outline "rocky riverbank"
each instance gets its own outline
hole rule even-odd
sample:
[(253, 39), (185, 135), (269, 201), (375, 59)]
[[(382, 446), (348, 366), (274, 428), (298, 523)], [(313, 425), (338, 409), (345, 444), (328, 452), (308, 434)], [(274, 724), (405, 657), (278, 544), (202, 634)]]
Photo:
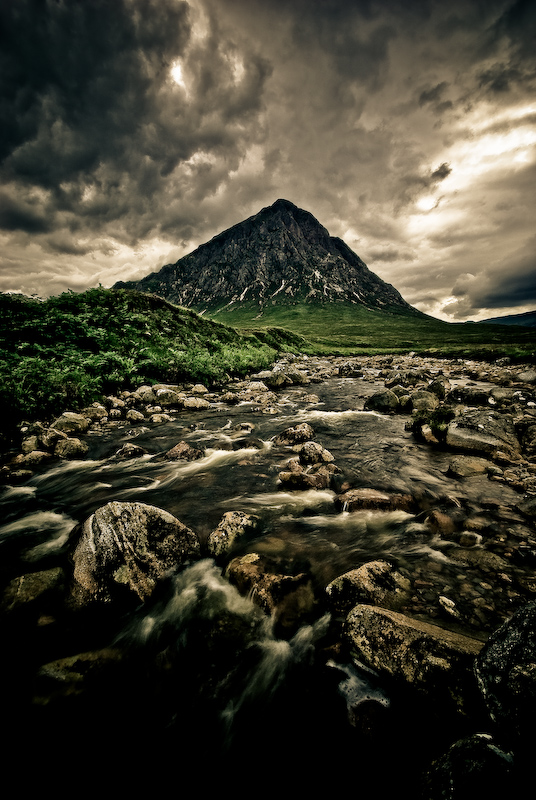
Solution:
[[(94, 702), (100, 710), (124, 678), (138, 687), (140, 663), (116, 632), (125, 619), (147, 608), (146, 627), (155, 604), (177, 607), (185, 602), (187, 591), (179, 592), (180, 580), (196, 565), (214, 566), (226, 589), (252, 601), (260, 616), (247, 617), (227, 604), (199, 619), (198, 646), (207, 658), (196, 679), (203, 685), (201, 705), (240, 678), (236, 663), (248, 660), (266, 619), (275, 641), (294, 643), (301, 632), (323, 626), (311, 674), (330, 664), (340, 678), (356, 667), (388, 686), (397, 697), (408, 693), (418, 708), (430, 702), (446, 726), (436, 748), (418, 756), (423, 798), (466, 797), (469, 790), (485, 792), (513, 785), (526, 770), (530, 722), (536, 703), (536, 530), (536, 372), (531, 365), (491, 364), (406, 357), (321, 358), (287, 357), (269, 370), (217, 389), (198, 385), (141, 387), (85, 409), (66, 412), (54, 421), (25, 423), (17, 449), (4, 455), (1, 473), (6, 492), (62, 462), (86, 458), (88, 436), (100, 436), (119, 425), (157, 427), (193, 411), (244, 404), (264, 415), (276, 415), (281, 396), (290, 387), (301, 387), (303, 404), (316, 404), (315, 386), (335, 376), (362, 382), (362, 410), (385, 416), (402, 415), (414, 440), (433, 451), (450, 454), (448, 473), (458, 483), (484, 479), (509, 489), (506, 499), (476, 509), (454, 497), (389, 492), (374, 484), (354, 486), (309, 423), (281, 429), (269, 445), (278, 456), (278, 486), (282, 492), (331, 491), (334, 514), (394, 512), (411, 521), (405, 531), (418, 542), (440, 541), (445, 561), (401, 562), (379, 558), (362, 564), (319, 587), (303, 565), (289, 565), (260, 549), (241, 552), (243, 545), (260, 533), (258, 517), (231, 509), (204, 540), (166, 510), (143, 503), (109, 501), (74, 528), (64, 549), (46, 566), (15, 575), (4, 557), (2, 619), (9, 654), (2, 691), (16, 694), (39, 718), (72, 721)], [(346, 692), (344, 725), (363, 741), (380, 747), (386, 724), (384, 696)], [(173, 650), (167, 625), (143, 656), (143, 669), (155, 686), (170, 688), (170, 675), (184, 681), (192, 677)], [(250, 453), (264, 445), (246, 423), (229, 431), (228, 449)], [(193, 462), (204, 457), (204, 444), (181, 441), (158, 457), (170, 462)], [(155, 457), (133, 442), (112, 455), (117, 462)], [(152, 702), (162, 703), (161, 691), (143, 689)], [(324, 703), (321, 690), (309, 698), (310, 708)], [(449, 739), (450, 731), (466, 733), (457, 741)]]

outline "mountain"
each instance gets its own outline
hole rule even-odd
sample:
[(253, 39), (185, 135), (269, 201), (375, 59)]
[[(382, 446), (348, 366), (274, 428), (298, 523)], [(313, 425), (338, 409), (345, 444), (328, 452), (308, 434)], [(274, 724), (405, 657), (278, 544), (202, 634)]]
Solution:
[(536, 309), (535, 311), (492, 318), (480, 321), (481, 324), (512, 325), (524, 327), (536, 327)]
[(138, 281), (117, 282), (113, 289), (125, 288), (155, 294), (175, 304), (210, 313), (247, 307), (260, 311), (272, 306), (289, 306), (305, 303), (319, 305), (341, 303), (417, 315), (422, 315), (403, 299), (399, 292), (368, 269), (366, 265), (341, 239), (331, 236), (312, 214), (283, 199), (279, 199), (272, 205), (221, 233), (189, 254)]

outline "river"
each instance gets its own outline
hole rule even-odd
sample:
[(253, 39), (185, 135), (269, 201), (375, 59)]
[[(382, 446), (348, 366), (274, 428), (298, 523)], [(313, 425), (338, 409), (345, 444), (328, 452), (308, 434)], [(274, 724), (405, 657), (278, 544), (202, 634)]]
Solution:
[[(85, 436), (90, 451), (84, 461), (56, 461), (20, 486), (4, 487), (0, 494), (0, 552), (12, 575), (48, 568), (60, 557), (75, 526), (109, 500), (138, 501), (166, 509), (198, 534), (202, 548), (226, 511), (244, 511), (260, 517), (259, 533), (238, 547), (237, 554), (259, 552), (297, 569), (306, 564), (317, 593), (338, 575), (376, 558), (394, 559), (399, 567), (424, 577), (440, 573), (445, 591), (454, 593), (467, 576), (449, 560), (444, 539), (429, 533), (420, 516), (402, 511), (346, 511), (335, 506), (337, 489), (367, 487), (418, 497), (421, 508), (469, 507), (475, 515), (492, 514), (515, 500), (513, 489), (482, 476), (463, 483), (448, 476), (449, 453), (418, 442), (406, 428), (408, 417), (363, 411), (364, 399), (384, 384), (381, 378), (368, 375), (364, 379), (333, 376), (315, 384), (281, 389), (274, 407), (214, 402), (208, 410), (180, 411), (169, 421), (156, 425), (113, 422)], [(411, 710), (398, 698), (398, 710), (385, 725), (382, 715), (395, 702), (375, 676), (349, 661), (341, 663), (330, 658), (330, 616), (325, 610), (286, 639), (279, 638), (249, 599), (240, 597), (211, 558), (204, 557), (178, 574), (164, 595), (148, 608), (142, 607), (113, 629), (87, 635), (88, 647), (127, 646), (136, 667), (100, 694), (92, 715), (89, 706), (47, 703), (29, 715), (15, 711), (12, 735), (65, 766), (66, 761), (87, 766), (86, 759), (116, 768), (126, 751), (137, 775), (136, 759), (146, 757), (154, 777), (155, 762), (184, 775), (205, 768), (224, 785), (246, 769), (260, 781), (258, 791), (269, 777), (274, 787), (316, 788), (316, 774), (336, 789), (339, 778), (373, 773), (376, 781), (390, 788), (412, 779), (412, 753), (419, 764), (427, 751), (428, 733), (411, 725)], [(305, 421), (313, 427), (316, 441), (330, 451), (339, 470), (335, 486), (325, 490), (286, 491), (277, 480), (291, 451), (272, 442), (281, 431)], [(17, 635), (10, 631), (6, 684), (20, 668), (17, 702), (25, 704), (36, 652), (27, 640), (18, 649)], [(245, 629), (230, 642), (213, 634), (212, 620), (222, 613), (244, 621)], [(45, 648), (51, 659), (74, 655), (85, 642), (83, 630), (69, 631), (71, 639)], [(181, 440), (205, 451), (203, 457), (191, 462), (173, 462), (161, 457)], [(113, 457), (125, 443), (135, 443), (147, 451), (142, 457), (125, 461)], [(371, 706), (360, 728), (348, 715), (360, 702)], [(90, 744), (96, 749), (93, 756), (81, 751)]]

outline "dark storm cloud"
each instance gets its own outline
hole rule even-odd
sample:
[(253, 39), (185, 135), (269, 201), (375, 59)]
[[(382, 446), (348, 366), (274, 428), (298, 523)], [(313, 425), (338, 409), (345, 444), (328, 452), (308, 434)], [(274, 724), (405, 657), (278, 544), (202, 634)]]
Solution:
[[(340, 236), (384, 278), (425, 309), (435, 308), (458, 286), (454, 313), (459, 315), (502, 283), (500, 271), (489, 270), (489, 251), (505, 254), (527, 239), (530, 187), (523, 176), (528, 150), (510, 149), (519, 159), (512, 168), (490, 138), (507, 137), (517, 126), (509, 112), (528, 104), (535, 77), (534, 53), (529, 45), (533, 3), (497, 0), (291, 0), (0, 0), (0, 266), (0, 287), (45, 293), (146, 275), (282, 196), (313, 213), (333, 234)], [(525, 109), (524, 134), (535, 121)], [(434, 291), (421, 289), (433, 274)], [(501, 111), (483, 127), (484, 114)], [(522, 274), (521, 257), (511, 263)], [(475, 281), (458, 278), (473, 273)]]

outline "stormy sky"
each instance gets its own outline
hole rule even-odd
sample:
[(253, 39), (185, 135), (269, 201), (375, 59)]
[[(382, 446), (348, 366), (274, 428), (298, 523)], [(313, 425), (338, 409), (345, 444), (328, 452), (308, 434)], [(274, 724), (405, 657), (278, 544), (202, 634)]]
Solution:
[(282, 197), (311, 212), (334, 236), (339, 236), (378, 274), (420, 310), (449, 321), (484, 318), (536, 309), (536, 4), (531, 0), (161, 0), (0, 0), (0, 289), (44, 296), (141, 277), (181, 257), (222, 231)]

